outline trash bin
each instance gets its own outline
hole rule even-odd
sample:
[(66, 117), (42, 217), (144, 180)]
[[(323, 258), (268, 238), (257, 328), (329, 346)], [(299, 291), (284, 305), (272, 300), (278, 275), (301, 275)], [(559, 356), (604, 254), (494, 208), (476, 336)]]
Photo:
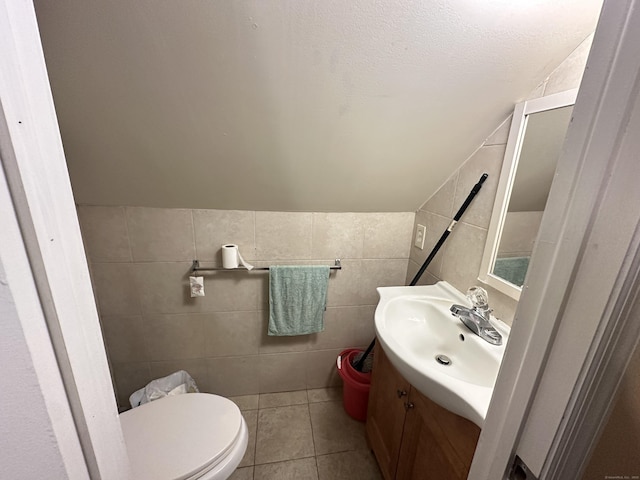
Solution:
[(169, 375), (152, 381), (143, 388), (138, 390), (132, 394), (129, 398), (130, 403), (132, 408), (134, 408), (148, 402), (167, 396), (188, 393), (198, 393), (199, 390), (193, 378), (185, 370), (180, 370)]
[(343, 402), (344, 408), (348, 415), (357, 420), (362, 421), (366, 421), (371, 378), (371, 371), (359, 372), (352, 366), (357, 362), (358, 356), (364, 352), (358, 349), (348, 349), (341, 352), (337, 359), (337, 366), (338, 372), (343, 381)]

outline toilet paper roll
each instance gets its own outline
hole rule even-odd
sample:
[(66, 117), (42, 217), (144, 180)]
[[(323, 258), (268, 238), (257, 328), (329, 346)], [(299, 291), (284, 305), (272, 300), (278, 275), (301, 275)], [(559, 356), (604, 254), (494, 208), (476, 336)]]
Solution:
[(222, 246), (222, 260), (223, 268), (227, 269), (231, 269), (238, 268), (240, 264), (244, 266), (248, 270), (252, 270), (254, 267), (250, 264), (246, 262), (240, 253), (237, 245), (233, 244), (227, 244)]

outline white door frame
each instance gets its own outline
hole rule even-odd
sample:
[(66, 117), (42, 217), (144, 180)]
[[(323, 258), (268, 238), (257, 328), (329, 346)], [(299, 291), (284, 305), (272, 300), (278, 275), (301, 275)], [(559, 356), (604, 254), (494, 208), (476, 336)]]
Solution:
[(516, 314), (512, 333), (469, 477), (474, 480), (504, 479), (516, 452), (538, 478), (578, 478), (610, 408), (621, 377), (640, 337), (639, 316), (633, 309), (638, 287), (637, 277), (640, 260), (640, 192), (636, 185), (640, 174), (639, 150), (640, 10), (635, 0), (605, 1), (568, 134), (541, 227), (539, 239)]
[[(54, 429), (55, 435), (69, 478), (86, 478), (87, 471), (91, 479), (129, 479), (129, 468), (96, 308), (47, 73), (33, 4), (27, 0), (0, 0), (0, 142), (2, 166), (6, 183), (0, 194), (10, 194), (2, 209), (4, 222), (0, 250), (7, 279), (15, 300), (17, 310)], [(52, 352), (46, 358), (40, 348)]]

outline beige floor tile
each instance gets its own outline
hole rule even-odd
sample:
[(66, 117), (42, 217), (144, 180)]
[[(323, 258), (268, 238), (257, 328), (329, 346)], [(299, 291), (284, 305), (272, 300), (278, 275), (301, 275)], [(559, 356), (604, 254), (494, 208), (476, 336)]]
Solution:
[(312, 457), (314, 453), (308, 405), (293, 405), (286, 407), (268, 408), (258, 411), (258, 433), (256, 443), (256, 464), (279, 462), (286, 460), (294, 460), (299, 458)]
[(255, 460), (255, 464), (261, 464), (310, 457), (314, 456), (314, 449), (308, 405), (295, 405), (291, 406), (263, 409), (259, 410)]
[(238, 468), (229, 478), (229, 480), (253, 480), (254, 476), (254, 467), (250, 467)]
[(367, 449), (364, 423), (355, 420), (348, 416), (344, 410), (342, 402), (323, 402), (319, 403), (310, 403), (309, 408), (311, 417), (316, 455), (356, 450)]
[(319, 480), (383, 480), (376, 462), (371, 452), (364, 450), (357, 451), (345, 452), (319, 456), (317, 458), (317, 463)]
[(308, 399), (309, 403), (313, 403), (331, 401), (342, 401), (342, 395), (343, 395), (341, 387), (330, 387), (328, 388), (311, 389), (307, 391)]
[(256, 441), (258, 410), (250, 410), (248, 411), (243, 411), (242, 414), (246, 421), (249, 432), (248, 444), (243, 458), (238, 467), (254, 466)]
[(318, 480), (318, 475), (315, 457), (260, 465), (255, 466), (254, 480)]
[(236, 404), (241, 411), (250, 410), (257, 410), (259, 405), (259, 394), (251, 395), (232, 396), (227, 398)]
[(276, 393), (260, 394), (259, 399), (259, 408), (268, 408), (304, 404), (308, 403), (307, 394), (307, 390), (302, 390), (298, 391)]

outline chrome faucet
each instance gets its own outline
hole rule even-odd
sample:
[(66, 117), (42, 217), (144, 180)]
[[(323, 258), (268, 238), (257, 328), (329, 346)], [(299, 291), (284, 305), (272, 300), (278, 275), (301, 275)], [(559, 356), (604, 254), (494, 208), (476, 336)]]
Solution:
[(493, 310), (488, 307), (488, 296), (486, 291), (480, 287), (471, 287), (467, 292), (467, 297), (471, 302), (474, 307), (470, 308), (455, 304), (450, 307), (452, 314), (457, 317), (474, 333), (487, 342), (494, 345), (502, 345), (502, 335), (490, 324), (490, 314)]

